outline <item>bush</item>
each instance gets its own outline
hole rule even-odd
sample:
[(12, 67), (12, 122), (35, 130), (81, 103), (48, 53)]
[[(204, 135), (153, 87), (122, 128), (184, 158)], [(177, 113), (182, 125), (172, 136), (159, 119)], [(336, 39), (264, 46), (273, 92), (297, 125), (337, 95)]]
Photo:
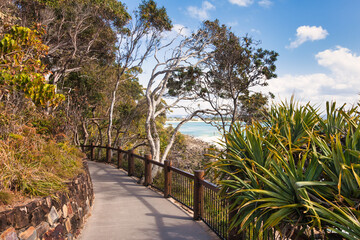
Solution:
[(65, 190), (66, 184), (64, 184), (82, 171), (82, 162), (83, 154), (76, 148), (65, 141), (59, 143), (53, 140), (44, 138), (40, 135), (36, 133), (37, 129), (24, 125), (19, 126), (16, 133), (10, 133), (6, 139), (0, 139), (0, 191), (9, 190), (22, 193), (27, 196), (44, 196), (53, 194), (60, 190)]
[(310, 105), (300, 106), (291, 99), (291, 102), (272, 106), (270, 110), (266, 113), (265, 120), (245, 127), (237, 125), (234, 131), (226, 136), (227, 141), (224, 145), (226, 151), (218, 155), (218, 161), (212, 166), (220, 173), (221, 194), (231, 201), (231, 210), (238, 212), (231, 220), (231, 227), (243, 232), (250, 228), (258, 232), (254, 236), (263, 236), (264, 232), (275, 229), (282, 239), (306, 239), (315, 238), (326, 239), (328, 235), (334, 235), (338, 239), (360, 239), (359, 207), (360, 203), (360, 132), (358, 107), (345, 111), (344, 107), (337, 108), (335, 104), (327, 104), (326, 116), (322, 117), (318, 110)]

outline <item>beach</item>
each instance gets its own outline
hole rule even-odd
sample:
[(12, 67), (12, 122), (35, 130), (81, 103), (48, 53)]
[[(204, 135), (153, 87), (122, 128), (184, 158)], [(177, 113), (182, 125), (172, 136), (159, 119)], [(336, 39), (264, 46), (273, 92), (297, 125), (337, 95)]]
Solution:
[[(200, 140), (207, 142), (211, 144), (218, 144), (221, 140), (221, 135), (217, 129), (217, 128), (209, 124), (207, 124), (202, 121), (198, 120), (199, 121), (193, 120), (186, 123), (181, 127), (179, 131), (183, 134), (188, 135)], [(166, 125), (171, 125), (174, 127), (178, 126), (176, 125), (181, 121), (168, 121), (167, 120)]]

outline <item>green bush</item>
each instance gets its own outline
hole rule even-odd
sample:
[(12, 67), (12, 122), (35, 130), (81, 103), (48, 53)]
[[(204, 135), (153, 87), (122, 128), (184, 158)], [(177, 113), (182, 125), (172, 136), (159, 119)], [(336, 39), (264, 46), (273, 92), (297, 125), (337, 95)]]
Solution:
[(272, 106), (265, 116), (265, 120), (245, 127), (237, 125), (232, 133), (225, 136), (227, 140), (224, 145), (226, 151), (218, 154), (218, 161), (212, 166), (220, 173), (221, 195), (231, 200), (231, 210), (238, 212), (231, 220), (231, 228), (237, 228), (239, 232), (243, 232), (250, 228), (258, 232), (254, 236), (262, 236), (265, 231), (275, 229), (282, 239), (313, 239), (317, 238), (326, 239), (332, 234), (338, 239), (360, 239), (359, 207), (360, 203), (360, 132), (358, 107), (346, 111), (344, 107), (337, 108), (335, 103), (327, 103), (326, 117), (322, 117), (319, 110), (310, 105), (300, 106), (291, 99), (291, 102)]

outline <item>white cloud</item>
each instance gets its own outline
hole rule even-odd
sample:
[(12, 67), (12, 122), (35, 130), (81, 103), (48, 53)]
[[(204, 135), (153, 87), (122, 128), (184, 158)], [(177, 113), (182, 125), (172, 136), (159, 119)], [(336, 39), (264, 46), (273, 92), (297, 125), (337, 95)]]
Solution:
[(297, 37), (294, 41), (289, 44), (291, 45), (287, 47), (290, 48), (296, 48), (300, 46), (302, 44), (308, 41), (314, 41), (318, 40), (325, 39), (328, 34), (327, 30), (323, 29), (320, 25), (319, 27), (315, 26), (301, 26), (297, 28), (297, 32), (296, 37)]
[(351, 81), (354, 76), (358, 81), (360, 77), (360, 57), (353, 53), (349, 49), (338, 46), (334, 49), (330, 49), (320, 52), (315, 56), (317, 60), (319, 65), (323, 66), (330, 69), (334, 74), (340, 78), (344, 78), (344, 81)]
[(313, 104), (320, 104), (323, 108), (325, 101), (335, 101), (339, 104), (347, 103), (351, 105), (359, 101), (360, 81), (360, 57), (350, 51), (348, 48), (338, 47), (333, 50), (326, 50), (318, 53), (316, 57), (318, 64), (330, 70), (330, 74), (319, 73), (300, 75), (285, 75), (269, 81), (269, 85), (266, 89), (266, 91), (271, 91), (277, 97), (276, 101), (287, 99), (290, 99), (291, 95), (294, 94), (296, 99), (303, 103), (311, 102)]
[(258, 2), (259, 5), (263, 7), (269, 7), (274, 3), (269, 0), (262, 0)]
[(194, 18), (196, 18), (202, 21), (207, 19), (209, 18), (209, 14), (208, 11), (213, 10), (215, 10), (215, 6), (210, 3), (211, 2), (205, 1), (202, 3), (202, 7), (200, 8), (193, 6), (189, 6), (187, 9), (189, 14)]
[(253, 0), (229, 0), (230, 3), (233, 4), (243, 7), (246, 7), (252, 4), (253, 2)]

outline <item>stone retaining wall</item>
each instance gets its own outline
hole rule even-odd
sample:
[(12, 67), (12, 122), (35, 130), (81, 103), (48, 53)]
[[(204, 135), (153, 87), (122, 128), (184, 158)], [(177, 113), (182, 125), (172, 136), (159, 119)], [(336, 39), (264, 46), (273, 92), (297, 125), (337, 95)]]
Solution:
[(49, 197), (36, 199), (25, 205), (15, 207), (10, 210), (0, 212), (0, 240), (51, 240), (55, 239), (60, 240), (71, 240), (78, 235), (86, 217), (89, 214), (94, 198), (93, 188), (87, 164), (88, 163), (84, 162), (85, 173), (81, 174), (70, 183), (68, 193), (60, 193), (56, 194), (56, 198)]

